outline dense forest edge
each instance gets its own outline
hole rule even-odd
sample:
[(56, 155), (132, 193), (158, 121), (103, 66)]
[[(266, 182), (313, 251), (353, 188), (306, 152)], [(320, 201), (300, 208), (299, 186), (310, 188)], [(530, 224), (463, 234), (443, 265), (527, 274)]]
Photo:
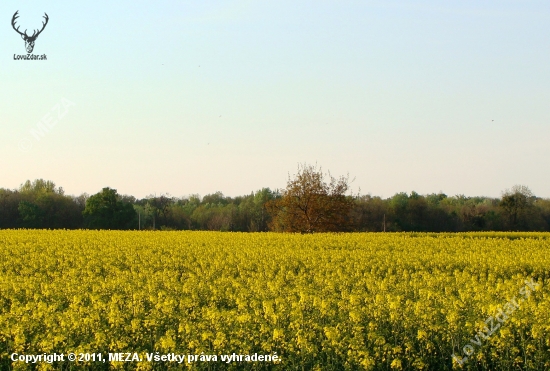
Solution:
[(0, 229), (101, 229), (124, 230), (200, 230), (254, 232), (273, 231), (311, 233), (316, 232), (389, 231), (448, 232), (479, 231), (550, 231), (550, 200), (534, 196), (527, 186), (516, 186), (502, 192), (501, 198), (456, 196), (449, 196), (443, 193), (422, 195), (415, 192), (407, 193), (402, 192), (385, 199), (375, 196), (350, 193), (349, 177), (335, 178), (315, 166), (301, 165), (292, 179), (289, 174), (287, 186), (284, 190), (264, 188), (248, 195), (229, 197), (218, 192), (201, 197), (197, 194), (179, 198), (166, 194), (138, 199), (130, 195), (119, 195), (117, 190), (107, 187), (94, 195), (82, 194), (78, 196), (66, 195), (63, 189), (51, 181), (40, 179), (25, 182), (17, 189), (0, 189)]

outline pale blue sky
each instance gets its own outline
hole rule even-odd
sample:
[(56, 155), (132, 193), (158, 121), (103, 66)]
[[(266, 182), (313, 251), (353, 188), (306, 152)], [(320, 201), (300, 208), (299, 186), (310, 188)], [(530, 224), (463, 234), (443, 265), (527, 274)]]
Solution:
[[(95, 193), (107, 185), (137, 197), (165, 193), (180, 196), (221, 191), (230, 196), (247, 194), (262, 187), (285, 187), (288, 172), (295, 173), (298, 163), (317, 163), (334, 175), (349, 173), (354, 179), (353, 190), (387, 197), (401, 191), (410, 192), (499, 196), (501, 191), (516, 184), (527, 184), (537, 196), (550, 197), (550, 1), (285, 1), (161, 1), (147, 1), (3, 1), (0, 5), (0, 187), (15, 188), (27, 179), (52, 179), (70, 194)], [(23, 41), (10, 26), (10, 19), (19, 9), (21, 30), (40, 27), (44, 11), (51, 20), (36, 42), (34, 54), (47, 54), (48, 61), (16, 61), (13, 54), (26, 54)], [(76, 104), (38, 141), (31, 132), (45, 115), (58, 116), (56, 107), (64, 98)]]

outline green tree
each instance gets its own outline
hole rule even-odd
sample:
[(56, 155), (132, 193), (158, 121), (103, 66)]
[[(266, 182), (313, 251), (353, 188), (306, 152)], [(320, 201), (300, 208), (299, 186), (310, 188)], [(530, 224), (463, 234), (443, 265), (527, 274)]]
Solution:
[(20, 227), (19, 222), (19, 213), (18, 209), (19, 205), (22, 200), (21, 195), (18, 191), (14, 190), (5, 189), (1, 188), (0, 191), (0, 228), (15, 228)]
[(120, 200), (116, 190), (106, 187), (100, 192), (92, 196), (87, 200), (83, 215), (85, 219), (85, 224), (87, 228), (96, 229), (135, 229), (137, 226), (137, 215), (132, 204)]
[(544, 230), (549, 231), (550, 229), (550, 199), (546, 199), (538, 198), (535, 201), (535, 206), (537, 210), (540, 217), (541, 222), (541, 226), (540, 230)]
[(167, 227), (169, 224), (169, 219), (171, 211), (171, 208), (174, 203), (174, 199), (168, 195), (161, 195), (160, 197), (154, 196), (150, 196), (147, 201), (145, 208), (148, 214), (152, 215), (153, 221), (153, 230), (161, 227)]
[(22, 226), (26, 228), (42, 228), (44, 221), (44, 211), (37, 205), (33, 203), (25, 201), (21, 201), (18, 206), (19, 216), (21, 221)]
[[(383, 231), (385, 227), (389, 227), (389, 217), (386, 202), (377, 196), (373, 197), (370, 195), (356, 196), (353, 212), (353, 218), (355, 222), (355, 226), (356, 230), (374, 232)], [(386, 225), (384, 225), (386, 217), (387, 217)]]
[(18, 208), (17, 207), (18, 215), (17, 219), (19, 227), (32, 228), (64, 228), (71, 229), (82, 228), (82, 212), (84, 209), (79, 199), (64, 194), (63, 188), (57, 187), (54, 182), (41, 179), (32, 181), (28, 180), (20, 186), (18, 191), (14, 191), (19, 195)]
[(55, 183), (51, 181), (47, 181), (42, 179), (37, 179), (32, 182), (28, 180), (19, 187), (19, 192), (23, 194), (28, 194), (30, 193), (35, 194), (39, 194), (56, 193), (62, 195), (64, 194), (64, 190), (60, 187), (56, 187)]
[(520, 185), (515, 185), (511, 190), (507, 190), (503, 193), (500, 205), (508, 221), (508, 229), (519, 230), (528, 230), (529, 216), (532, 211), (535, 198), (530, 189), (526, 186)]
[(267, 231), (271, 219), (266, 206), (268, 202), (273, 201), (279, 197), (278, 191), (273, 191), (269, 188), (263, 188), (256, 192), (253, 197), (253, 210), (249, 227), (249, 231)]

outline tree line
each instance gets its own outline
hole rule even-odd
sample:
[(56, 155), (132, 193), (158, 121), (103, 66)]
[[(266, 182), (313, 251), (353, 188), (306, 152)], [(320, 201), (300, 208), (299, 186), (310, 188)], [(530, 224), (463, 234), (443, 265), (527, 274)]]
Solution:
[(18, 189), (0, 189), (0, 228), (57, 229), (176, 230), (201, 230), (255, 232), (275, 231), (304, 233), (366, 231), (374, 232), (391, 231), (457, 232), (462, 231), (550, 231), (550, 200), (537, 197), (525, 186), (515, 186), (503, 192), (501, 198), (456, 196), (448, 196), (444, 193), (421, 195), (415, 192), (397, 194), (388, 198), (350, 193), (349, 177), (335, 178), (318, 167), (304, 164), (293, 177), (289, 176), (286, 189), (264, 188), (245, 196), (229, 197), (219, 192), (203, 196), (195, 195), (179, 198), (168, 195), (152, 195), (142, 199), (120, 194), (114, 189), (107, 187), (93, 195), (70, 196), (53, 182), (40, 179), (23, 183)]

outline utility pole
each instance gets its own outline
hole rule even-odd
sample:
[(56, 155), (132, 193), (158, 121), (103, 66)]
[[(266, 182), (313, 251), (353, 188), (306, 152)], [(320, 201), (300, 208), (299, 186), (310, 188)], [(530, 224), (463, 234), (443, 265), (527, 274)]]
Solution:
[(139, 225), (138, 230), (142, 229), (141, 228), (141, 223), (140, 219), (141, 221), (140, 215), (141, 215), (139, 211), (138, 216), (138, 221), (139, 219), (138, 224)]
[(384, 212), (383, 221), (383, 231), (386, 232), (386, 221), (385, 214)]

